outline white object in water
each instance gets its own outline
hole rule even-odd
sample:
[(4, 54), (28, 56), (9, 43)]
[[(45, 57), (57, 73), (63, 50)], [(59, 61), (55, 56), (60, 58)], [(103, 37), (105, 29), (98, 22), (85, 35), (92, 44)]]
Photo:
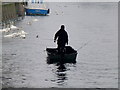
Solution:
[(13, 25), (11, 25), (10, 28), (13, 29), (17, 29), (19, 28)]
[(10, 28), (8, 28), (0, 29), (0, 32), (9, 32), (11, 30), (15, 30), (19, 28), (13, 25), (11, 25)]
[(3, 37), (16, 37), (20, 35), (18, 33), (14, 33), (12, 34), (6, 35)]
[(20, 35), (20, 37), (25, 38), (27, 36), (23, 35)]
[(6, 37), (13, 37), (11, 38), (15, 37), (18, 37), (19, 36), (23, 38), (25, 38), (25, 36), (27, 33), (25, 31), (21, 30), (20, 32), (14, 33), (7, 35), (3, 36)]
[(33, 23), (29, 22), (26, 24), (30, 25)]
[(25, 38), (27, 33), (25, 31), (21, 30), (20, 35), (20, 37)]
[(23, 34), (28, 34), (24, 31), (22, 29), (20, 33)]
[(0, 29), (0, 32), (8, 32), (12, 29), (8, 28), (4, 28), (6, 29)]
[(38, 21), (38, 19), (33, 19), (33, 21)]

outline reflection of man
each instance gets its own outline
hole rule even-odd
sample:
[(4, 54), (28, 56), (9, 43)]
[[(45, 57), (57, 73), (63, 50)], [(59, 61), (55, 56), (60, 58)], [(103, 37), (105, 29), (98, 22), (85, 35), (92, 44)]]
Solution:
[(61, 25), (61, 29), (58, 31), (57, 32), (55, 35), (54, 40), (55, 43), (57, 38), (58, 49), (58, 52), (63, 52), (64, 48), (67, 43), (68, 46), (68, 35), (66, 31), (65, 30), (65, 26), (63, 25)]

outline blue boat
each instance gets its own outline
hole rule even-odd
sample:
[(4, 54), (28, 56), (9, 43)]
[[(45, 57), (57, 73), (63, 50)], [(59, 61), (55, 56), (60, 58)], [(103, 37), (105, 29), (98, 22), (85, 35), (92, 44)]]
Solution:
[[(35, 7), (37, 6), (33, 7), (26, 7), (25, 9), (26, 15), (31, 15), (29, 16), (34, 15), (48, 15), (50, 11), (50, 9), (48, 7), (47, 9), (45, 5), (44, 5), (42, 0), (38, 1), (37, 3), (36, 0), (32, 0), (32, 4), (37, 5), (35, 4), (38, 3), (38, 6), (40, 7)], [(42, 7), (39, 6), (44, 6)]]
[(50, 11), (49, 9), (39, 8), (26, 8), (26, 15), (48, 15)]

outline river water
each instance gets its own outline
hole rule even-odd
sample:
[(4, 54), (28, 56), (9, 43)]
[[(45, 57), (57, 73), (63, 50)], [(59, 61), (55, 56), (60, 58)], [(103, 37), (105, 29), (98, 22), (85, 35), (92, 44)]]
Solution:
[[(9, 87), (20, 88), (24, 87), (31, 88), (52, 88), (56, 87), (63, 88), (117, 88), (118, 86), (118, 24), (118, 7), (117, 3), (79, 3), (72, 2), (70, 3), (48, 3), (51, 12), (49, 16), (27, 16), (21, 21), (16, 22), (15, 25), (18, 27), (22, 27), (27, 34), (25, 39), (18, 37), (3, 37), (2, 42), (3, 47), (2, 48), (2, 83), (3, 87)], [(47, 64), (46, 59), (47, 55), (45, 51), (46, 47), (56, 47), (56, 43), (54, 43), (53, 39), (55, 32), (59, 29), (61, 24), (64, 24), (67, 31), (69, 35), (69, 45), (73, 47), (74, 49), (78, 50), (78, 54), (76, 59), (77, 63), (75, 64), (65, 64), (66, 69), (63, 71), (59, 71), (57, 64)], [(38, 35), (38, 38), (35, 37)]]

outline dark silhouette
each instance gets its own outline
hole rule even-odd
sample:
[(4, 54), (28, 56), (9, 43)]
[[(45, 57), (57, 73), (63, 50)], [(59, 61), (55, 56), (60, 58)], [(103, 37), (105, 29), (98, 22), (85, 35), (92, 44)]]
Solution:
[(47, 13), (50, 13), (50, 9), (48, 9)]
[(57, 31), (57, 34), (56, 32), (54, 39), (54, 41), (55, 43), (57, 38), (58, 50), (59, 53), (63, 52), (66, 44), (68, 45), (68, 35), (66, 31), (65, 30), (65, 26), (63, 25), (61, 25), (61, 27), (59, 31)]
[(38, 38), (38, 35), (35, 37)]

